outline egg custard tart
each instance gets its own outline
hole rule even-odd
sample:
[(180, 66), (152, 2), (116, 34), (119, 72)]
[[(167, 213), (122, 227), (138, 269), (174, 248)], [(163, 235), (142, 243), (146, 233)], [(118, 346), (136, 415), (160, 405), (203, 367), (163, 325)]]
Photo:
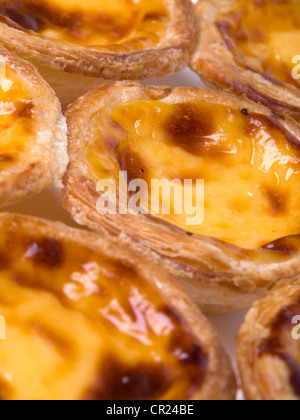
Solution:
[(194, 34), (194, 25), (192, 8), (189, 0), (74, 0), (63, 1), (57, 0), (0, 0), (0, 35), (2, 43), (35, 64), (43, 76), (53, 87), (64, 105), (72, 102), (95, 85), (107, 80), (142, 79), (162, 76), (179, 70), (185, 66), (188, 62)]
[(238, 350), (239, 366), (245, 394), (248, 400), (300, 400), (300, 283), (298, 282), (292, 286), (287, 286), (276, 291), (272, 294), (256, 303), (249, 313), (239, 335)]
[(198, 30), (197, 45), (192, 62), (192, 68), (205, 80), (210, 84), (229, 89), (240, 94), (245, 94), (251, 99), (269, 106), (276, 112), (288, 118), (293, 118), (299, 125), (300, 117), (300, 2), (296, 0), (199, 0), (196, 9)]
[(0, 214), (0, 307), (2, 334), (6, 325), (6, 340), (0, 340), (0, 397), (4, 400), (38, 400), (43, 399), (78, 400), (193, 399), (233, 399), (235, 394), (235, 378), (227, 356), (221, 347), (219, 337), (206, 319), (179, 288), (171, 281), (166, 273), (150, 265), (115, 242), (106, 240), (93, 233), (72, 229), (60, 224), (12, 214)]
[(68, 162), (67, 151), (66, 122), (61, 113), (61, 106), (53, 91), (30, 64), (15, 56), (0, 46), (0, 130), (1, 134), (0, 151), (0, 206), (14, 203), (34, 193), (38, 193), (52, 183), (61, 184), (61, 178), (66, 168)]
[(219, 312), (247, 308), (258, 298), (263, 296), (280, 283), (293, 281), (300, 274), (298, 237), (293, 235), (300, 234), (300, 194), (296, 186), (300, 183), (299, 163), (300, 157), (300, 142), (293, 133), (294, 125), (282, 120), (264, 107), (229, 94), (205, 89), (150, 86), (143, 88), (139, 83), (119, 82), (113, 85), (97, 87), (68, 108), (66, 114), (69, 133), (69, 154), (70, 162), (65, 178), (65, 206), (77, 222), (108, 235), (114, 235), (157, 265), (162, 266), (178, 280), (194, 300), (206, 311)]

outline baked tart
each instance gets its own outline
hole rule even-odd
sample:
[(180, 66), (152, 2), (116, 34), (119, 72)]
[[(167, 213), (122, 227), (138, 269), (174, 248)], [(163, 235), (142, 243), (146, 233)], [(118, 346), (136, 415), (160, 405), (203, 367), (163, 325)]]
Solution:
[(90, 0), (86, 1), (78, 0), (63, 1), (57, 0), (0, 0), (0, 37), (3, 44), (35, 64), (45, 79), (51, 84), (64, 105), (71, 103), (88, 90), (106, 80), (142, 79), (162, 76), (182, 69), (188, 63), (194, 34), (194, 25), (192, 8), (189, 0)]
[[(294, 126), (276, 116), (265, 107), (229, 94), (200, 88), (175, 88), (152, 86), (144, 88), (138, 83), (119, 82), (113, 85), (97, 87), (68, 108), (66, 114), (69, 133), (69, 154), (70, 162), (65, 178), (65, 207), (77, 222), (105, 234), (115, 236), (157, 265), (162, 266), (179, 281), (192, 298), (206, 311), (219, 312), (243, 309), (281, 283), (289, 283), (299, 276), (299, 248), (298, 244), (299, 222), (300, 194), (295, 186), (300, 182), (299, 173), (300, 143), (293, 133)], [(167, 180), (174, 189), (165, 190), (164, 184)], [(175, 184), (182, 187), (180, 194), (175, 190)], [(157, 182), (161, 183), (157, 195)]]
[(0, 156), (0, 206), (14, 203), (34, 193), (38, 193), (53, 182), (61, 186), (61, 178), (65, 171), (68, 162), (67, 151), (67, 129), (65, 119), (62, 115), (60, 103), (52, 90), (30, 64), (15, 56), (0, 46), (0, 127), (1, 133)]
[(245, 394), (248, 400), (300, 400), (300, 283), (298, 282), (292, 286), (287, 286), (276, 291), (267, 297), (257, 302), (248, 314), (239, 336), (238, 350), (239, 366)]
[(170, 279), (167, 274), (144, 261), (115, 242), (106, 240), (95, 234), (66, 227), (61, 224), (18, 215), (0, 214), (1, 291), (0, 313), (6, 324), (6, 341), (0, 341), (0, 395), (2, 400), (83, 400), (202, 399), (233, 399), (235, 394), (235, 378), (228, 358), (221, 346), (218, 335), (198, 309)]
[(245, 94), (251, 99), (271, 107), (273, 111), (287, 118), (292, 118), (299, 124), (300, 112), (300, 4), (298, 0), (200, 0), (196, 6), (196, 19), (198, 28), (197, 45), (191, 66), (208, 84), (228, 89), (240, 94)]

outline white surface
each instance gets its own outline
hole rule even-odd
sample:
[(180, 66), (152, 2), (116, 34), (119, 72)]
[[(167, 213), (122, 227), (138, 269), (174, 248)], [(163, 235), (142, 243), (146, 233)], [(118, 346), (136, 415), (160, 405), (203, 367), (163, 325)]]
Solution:
[[(63, 210), (61, 196), (59, 192), (52, 190), (48, 190), (37, 196), (29, 199), (15, 206), (8, 207), (2, 211), (16, 212), (48, 219), (63, 222), (71, 226), (77, 226), (71, 219), (66, 211)], [(232, 359), (235, 367), (236, 367), (235, 349), (238, 332), (245, 316), (246, 312), (238, 312), (236, 313), (221, 315), (208, 315), (208, 317), (220, 334), (225, 348)], [(167, 78), (157, 79), (145, 82), (144, 84), (156, 84), (169, 85), (173, 87), (180, 86), (203, 86), (198, 76), (189, 70), (185, 70), (177, 74), (171, 76)], [(238, 398), (243, 399), (242, 394), (238, 393)]]

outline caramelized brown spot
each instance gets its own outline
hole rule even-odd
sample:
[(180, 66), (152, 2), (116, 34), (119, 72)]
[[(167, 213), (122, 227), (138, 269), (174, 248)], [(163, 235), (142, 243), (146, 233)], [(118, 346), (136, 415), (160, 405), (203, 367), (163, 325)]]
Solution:
[(46, 266), (46, 267), (51, 269), (56, 268), (62, 264), (64, 260), (63, 248), (60, 242), (53, 238), (47, 238), (37, 241), (30, 241), (28, 248), (27, 246), (26, 257), (29, 259), (33, 260), (35, 263)]
[(268, 211), (271, 215), (276, 216), (281, 215), (287, 211), (287, 205), (288, 201), (287, 198), (282, 192), (275, 188), (269, 187), (271, 186), (266, 186), (264, 189), (264, 194), (268, 203)]
[(182, 365), (186, 368), (190, 367), (192, 369), (186, 371), (186, 375), (190, 375), (190, 381), (193, 385), (197, 387), (201, 386), (204, 380), (207, 370), (207, 358), (202, 348), (191, 335), (187, 334), (184, 330), (179, 330), (181, 331), (175, 333), (172, 338), (169, 346), (169, 350), (178, 360)]
[(19, 104), (16, 113), (17, 111), (17, 117), (20, 118), (27, 118), (31, 117), (33, 111), (34, 105), (32, 101), (30, 100), (24, 100)]
[(98, 383), (90, 390), (87, 393), (86, 400), (146, 400), (157, 399), (167, 392), (172, 383), (172, 379), (168, 367), (162, 364), (148, 364), (141, 363), (135, 366), (124, 365), (116, 358), (109, 357), (101, 365)]
[(216, 128), (214, 122), (214, 116), (212, 110), (205, 108), (201, 109), (200, 105), (195, 106), (190, 103), (184, 103), (174, 105), (175, 110), (163, 125), (163, 129), (168, 140), (178, 146), (190, 153), (197, 156), (217, 156), (225, 152), (229, 151), (215, 139), (211, 138), (215, 133)]
[(147, 179), (147, 165), (143, 161), (139, 154), (135, 153), (130, 149), (126, 149), (118, 154), (118, 158), (120, 167), (122, 171), (127, 171), (128, 181), (129, 182), (136, 179)]
[(14, 157), (12, 155), (5, 153), (1, 154), (0, 155), (0, 162), (4, 162), (2, 163), (6, 162), (4, 163), (12, 162), (14, 161)]
[(300, 298), (298, 298), (295, 303), (283, 309), (272, 322), (269, 326), (270, 332), (269, 337), (261, 342), (258, 348), (258, 355), (261, 357), (267, 354), (277, 357), (284, 361), (288, 366), (290, 370), (290, 382), (296, 395), (300, 397), (300, 367), (297, 361), (288, 351), (286, 344), (286, 333), (290, 336), (289, 340), (292, 340), (291, 331), (294, 325), (292, 321), (295, 316), (300, 314)]
[(262, 249), (271, 250), (269, 251), (279, 252), (283, 254), (295, 254), (299, 252), (300, 238), (299, 236), (295, 236), (291, 237), (281, 238), (262, 247)]
[(204, 382), (207, 373), (208, 365), (208, 360), (207, 356), (198, 342), (196, 338), (186, 332), (185, 327), (185, 323), (180, 314), (173, 308), (169, 306), (167, 306), (161, 310), (172, 320), (175, 325), (179, 325), (181, 327), (175, 331), (171, 338), (168, 350), (179, 362), (185, 369), (185, 377), (189, 378), (190, 388), (188, 391), (189, 396), (193, 395), (201, 386)]

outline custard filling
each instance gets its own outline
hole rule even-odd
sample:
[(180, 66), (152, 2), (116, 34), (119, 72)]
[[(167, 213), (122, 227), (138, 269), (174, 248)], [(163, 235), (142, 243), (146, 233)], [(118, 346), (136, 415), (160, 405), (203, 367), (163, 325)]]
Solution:
[[(91, 178), (99, 180), (111, 179), (118, 183), (120, 171), (127, 172), (128, 182), (137, 179), (145, 179), (148, 185), (148, 206), (146, 213), (151, 214), (151, 183), (153, 179), (174, 181), (192, 180), (195, 191), (197, 180), (204, 180), (204, 204), (201, 196), (195, 207), (204, 206), (204, 222), (194, 226), (187, 225), (187, 219), (190, 215), (185, 212), (184, 206), (181, 214), (176, 214), (176, 195), (171, 202), (170, 214), (159, 214), (155, 217), (191, 233), (214, 237), (245, 248), (256, 249), (279, 238), (300, 233), (300, 193), (295, 186), (300, 184), (299, 162), (300, 156), (300, 143), (278, 124), (277, 120), (243, 110), (232, 109), (226, 106), (205, 101), (195, 101), (172, 104), (162, 101), (143, 101), (112, 106), (94, 117), (91, 130), (91, 142), (85, 156)], [(197, 193), (193, 190), (193, 200), (197, 200)], [(160, 199), (164, 200), (163, 190)]]
[[(236, 53), (236, 59), (247, 67), (255, 70), (280, 82), (291, 84), (299, 88), (300, 86), (300, 77), (294, 77), (294, 71), (297, 76), (296, 66), (300, 59), (300, 2), (296, 0), (240, 0), (235, 3), (234, 9), (230, 10), (225, 14), (218, 17), (218, 26), (228, 43)], [(299, 60), (293, 60), (298, 56)]]
[(68, 240), (39, 235), (41, 225), (37, 223), (30, 233), (17, 219), (1, 228), (0, 241), (0, 314), (6, 321), (6, 340), (0, 340), (0, 398), (5, 400), (50, 399), (173, 399), (190, 398), (200, 389), (205, 379), (208, 360), (207, 356), (179, 313), (163, 299), (157, 291), (139, 275), (135, 268)]
[(3, 171), (9, 168), (12, 164), (21, 163), (21, 155), (29, 153), (36, 138), (33, 134), (34, 130), (33, 110), (34, 106), (33, 99), (26, 82), (17, 75), (14, 69), (7, 65), (4, 58), (0, 56), (0, 128), (1, 132), (0, 155), (0, 170)]
[(162, 0), (90, 0), (86, 1), (78, 0), (30, 0), (0, 0), (0, 13), (6, 23), (21, 29), (33, 31), (43, 36), (53, 39), (88, 46), (111, 46), (115, 45), (116, 51), (128, 48), (142, 48), (154, 46), (165, 36), (168, 15)]

